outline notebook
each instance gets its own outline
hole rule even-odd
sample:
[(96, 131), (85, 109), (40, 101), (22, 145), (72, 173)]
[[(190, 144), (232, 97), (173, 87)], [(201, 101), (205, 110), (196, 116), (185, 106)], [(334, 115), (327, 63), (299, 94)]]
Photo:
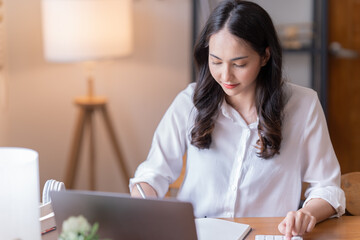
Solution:
[(68, 190), (66, 191), (50, 192), (51, 201), (55, 216), (58, 234), (62, 232), (62, 222), (72, 216), (82, 215), (92, 224), (98, 221), (99, 225), (98, 235), (101, 239), (105, 239), (119, 240), (123, 239), (130, 240), (153, 240), (186, 239), (188, 240), (197, 239), (193, 210), (191, 203), (177, 201), (170, 199), (163, 200), (157, 199), (142, 199), (132, 198), (127, 194), (96, 192)]
[(220, 219), (210, 218), (199, 218), (195, 220), (197, 231), (198, 239), (201, 240), (240, 240), (245, 239), (248, 234), (251, 230), (250, 225)]

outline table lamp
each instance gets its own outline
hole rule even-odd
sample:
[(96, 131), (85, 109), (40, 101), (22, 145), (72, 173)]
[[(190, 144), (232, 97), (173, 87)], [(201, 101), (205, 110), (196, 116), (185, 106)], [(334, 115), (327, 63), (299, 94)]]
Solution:
[(0, 208), (0, 239), (27, 239), (40, 240), (41, 238), (39, 216), (40, 218), (39, 205), (40, 201), (39, 186), (38, 153), (30, 149), (18, 148), (12, 148), (0, 147), (0, 197), (1, 201)]
[[(112, 59), (129, 55), (132, 51), (132, 0), (42, 0), (43, 30), (44, 52), (46, 60), (53, 62), (61, 62), (65, 63), (80, 62), (89, 62), (95, 63), (102, 60)], [(126, 166), (110, 118), (106, 109), (107, 98), (94, 96), (93, 77), (89, 74), (88, 81), (87, 96), (75, 98), (75, 103), (79, 108), (79, 115), (75, 131), (69, 159), (66, 172), (65, 181), (66, 187), (70, 189), (74, 187), (74, 182), (78, 165), (81, 145), (84, 133), (84, 128), (87, 127), (89, 132), (90, 142), (89, 167), (90, 171), (89, 178), (91, 190), (95, 190), (95, 140), (93, 128), (92, 117), (94, 112), (100, 112), (104, 119), (109, 136), (117, 157), (117, 161), (125, 183), (128, 184), (129, 176), (126, 170)]]

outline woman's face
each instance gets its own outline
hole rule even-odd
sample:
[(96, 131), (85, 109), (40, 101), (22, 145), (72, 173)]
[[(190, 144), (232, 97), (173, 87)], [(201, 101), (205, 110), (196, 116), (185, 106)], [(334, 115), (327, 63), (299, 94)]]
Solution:
[[(268, 57), (262, 57), (256, 52), (243, 40), (233, 35), (225, 28), (210, 36), (209, 45), (209, 68), (212, 76), (220, 85), (228, 97), (236, 97), (244, 94), (255, 93), (256, 79), (261, 67), (266, 64)], [(267, 48), (266, 55), (270, 55)]]

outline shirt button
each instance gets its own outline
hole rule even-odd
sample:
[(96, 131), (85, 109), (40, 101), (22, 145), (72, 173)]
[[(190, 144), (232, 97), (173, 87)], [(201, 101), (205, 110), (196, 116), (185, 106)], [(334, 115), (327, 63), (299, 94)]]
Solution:
[(233, 192), (234, 191), (238, 190), (237, 189), (237, 188), (234, 184), (232, 187)]

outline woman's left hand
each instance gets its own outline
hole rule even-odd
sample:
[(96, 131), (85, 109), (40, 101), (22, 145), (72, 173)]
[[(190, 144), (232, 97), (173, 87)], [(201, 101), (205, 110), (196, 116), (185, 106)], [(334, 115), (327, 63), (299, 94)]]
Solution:
[(285, 235), (285, 240), (290, 240), (292, 236), (299, 236), (304, 234), (304, 233), (312, 231), (317, 222), (316, 218), (309, 212), (304, 210), (305, 209), (299, 209), (301, 210), (288, 212), (286, 216), (278, 226), (279, 231), (283, 234)]

